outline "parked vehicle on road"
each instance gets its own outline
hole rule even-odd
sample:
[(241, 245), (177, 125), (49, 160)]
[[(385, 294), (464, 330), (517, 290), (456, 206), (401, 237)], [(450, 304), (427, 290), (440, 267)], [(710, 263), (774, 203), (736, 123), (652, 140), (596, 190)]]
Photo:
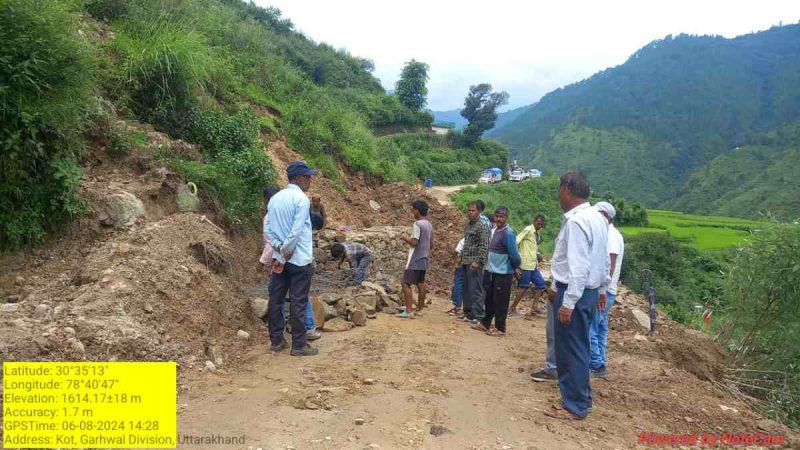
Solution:
[(488, 184), (499, 183), (502, 181), (503, 170), (499, 168), (486, 168), (481, 176), (478, 181), (478, 183), (484, 183)]

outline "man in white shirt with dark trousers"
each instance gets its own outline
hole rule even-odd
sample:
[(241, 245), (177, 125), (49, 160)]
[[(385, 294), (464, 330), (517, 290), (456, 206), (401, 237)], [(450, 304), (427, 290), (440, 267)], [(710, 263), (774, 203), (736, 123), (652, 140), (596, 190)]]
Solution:
[(563, 403), (544, 413), (551, 417), (570, 420), (585, 419), (592, 407), (592, 396), (590, 384), (590, 326), (597, 310), (604, 310), (606, 301), (606, 290), (610, 280), (609, 274), (610, 262), (607, 249), (608, 235), (608, 224), (604, 216), (589, 204), (590, 184), (583, 174), (570, 171), (561, 176), (559, 190), (559, 202), (564, 214), (563, 224), (556, 239), (551, 269), (556, 291), (549, 294), (555, 299), (554, 309), (559, 312), (555, 326), (555, 348), (559, 387)]

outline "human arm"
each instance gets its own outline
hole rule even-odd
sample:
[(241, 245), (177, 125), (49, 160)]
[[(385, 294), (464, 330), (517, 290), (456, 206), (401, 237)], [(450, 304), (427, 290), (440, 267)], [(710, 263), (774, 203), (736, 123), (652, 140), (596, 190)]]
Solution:
[(416, 222), (412, 227), (412, 236), (408, 236), (400, 235), (400, 239), (410, 246), (415, 247), (418, 243), (418, 239), (421, 233), (419, 227)]
[(568, 287), (565, 293), (561, 310), (568, 310), (569, 314), (564, 322), (564, 316), (559, 311), (559, 317), (562, 323), (568, 323), (571, 316), (571, 312), (583, 293), (589, 273), (590, 265), (590, 251), (588, 238), (588, 234), (580, 224), (580, 223), (574, 220), (570, 220), (565, 225), (565, 235), (562, 237), (566, 240), (567, 248), (567, 259), (569, 263), (568, 279), (567, 281)]
[(304, 196), (296, 202), (295, 213), (293, 217), (292, 226), (290, 231), (282, 245), (281, 253), (287, 261), (292, 257), (295, 248), (302, 233), (310, 219), (310, 201)]

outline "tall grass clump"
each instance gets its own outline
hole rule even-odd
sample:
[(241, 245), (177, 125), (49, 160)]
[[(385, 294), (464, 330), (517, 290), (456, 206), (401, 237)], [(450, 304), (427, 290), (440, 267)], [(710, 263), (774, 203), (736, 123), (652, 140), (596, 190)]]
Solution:
[(0, 251), (6, 251), (41, 242), (46, 232), (85, 210), (77, 191), (82, 173), (76, 161), (84, 146), (83, 130), (95, 110), (96, 60), (89, 43), (78, 31), (77, 15), (70, 9), (71, 2), (52, 0), (0, 0), (0, 139)]

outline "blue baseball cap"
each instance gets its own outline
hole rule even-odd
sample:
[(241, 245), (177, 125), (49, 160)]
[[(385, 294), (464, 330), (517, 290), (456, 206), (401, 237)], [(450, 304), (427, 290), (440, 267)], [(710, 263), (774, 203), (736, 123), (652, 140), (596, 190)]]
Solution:
[(306, 162), (302, 161), (297, 161), (290, 163), (287, 167), (287, 177), (302, 176), (312, 176), (317, 175), (318, 171), (309, 167)]

